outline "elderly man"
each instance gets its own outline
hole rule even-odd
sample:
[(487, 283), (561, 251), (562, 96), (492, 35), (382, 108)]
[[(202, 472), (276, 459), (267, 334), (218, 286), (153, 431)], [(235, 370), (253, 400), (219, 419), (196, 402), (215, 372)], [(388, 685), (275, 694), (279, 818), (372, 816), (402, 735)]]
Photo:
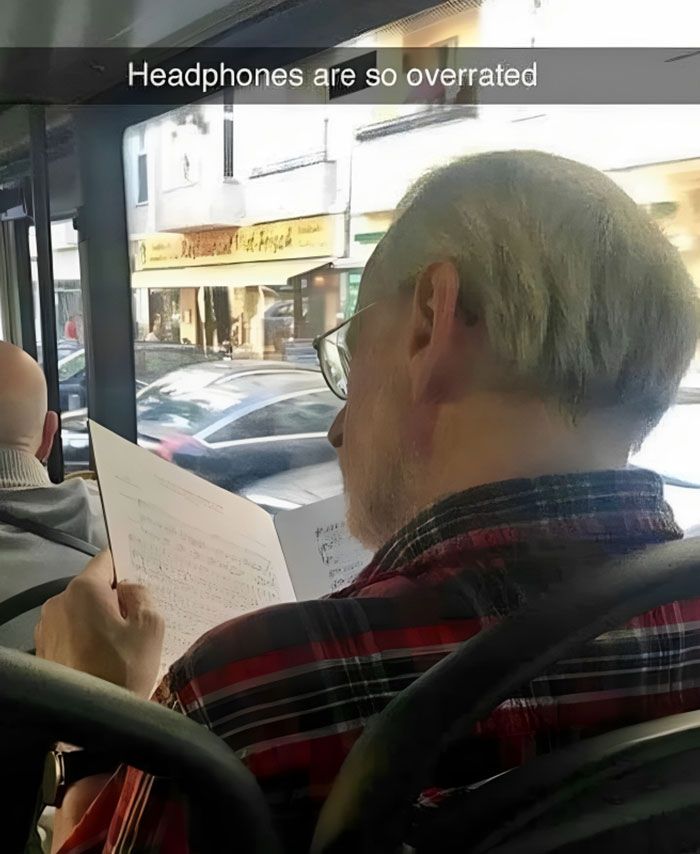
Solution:
[[(676, 252), (642, 211), (606, 177), (583, 165), (537, 152), (503, 152), (463, 158), (429, 175), (409, 193), (364, 272), (356, 317), (317, 342), (328, 385), (347, 402), (329, 432), (344, 474), (350, 528), (377, 554), (352, 585), (327, 600), (273, 607), (236, 619), (210, 632), (172, 669), (157, 698), (214, 730), (241, 756), (262, 784), (289, 850), (305, 851), (321, 804), (344, 758), (366, 723), (399, 691), (462, 641), (557, 580), (585, 572), (587, 561), (681, 537), (654, 472), (627, 469), (627, 458), (670, 404), (699, 338), (695, 289)], [(439, 788), (484, 779), (535, 754), (617, 725), (697, 707), (700, 691), (675, 664), (700, 662), (684, 626), (700, 619), (700, 603), (684, 601), (639, 617), (627, 632), (602, 636), (584, 655), (601, 666), (566, 663), (567, 679), (545, 677), (514, 702), (505, 704), (436, 766), (432, 783)], [(47, 604), (36, 634), (40, 654), (129, 687), (145, 696), (156, 673), (162, 626), (142, 589), (129, 587), (125, 597), (110, 589), (109, 558), (97, 559), (71, 591)], [(65, 852), (115, 851), (127, 839), (132, 851), (181, 852), (186, 832), (175, 792), (133, 769), (120, 769), (109, 782), (87, 778), (70, 787), (57, 819), (56, 849)]]
[[(38, 524), (51, 532), (64, 534), (104, 549), (107, 543), (98, 492), (94, 487), (81, 480), (73, 480), (57, 485), (52, 484), (43, 465), (50, 453), (58, 427), (58, 415), (47, 411), (47, 390), (43, 373), (35, 361), (19, 348), (6, 342), (0, 342), (0, 511), (4, 518), (14, 518), (18, 524), (0, 524), (0, 601), (45, 581), (78, 574), (89, 560), (86, 554), (71, 545), (58, 543), (23, 528), (24, 524)], [(0, 645), (24, 649), (34, 648), (33, 635), (39, 612), (21, 615), (0, 627)]]

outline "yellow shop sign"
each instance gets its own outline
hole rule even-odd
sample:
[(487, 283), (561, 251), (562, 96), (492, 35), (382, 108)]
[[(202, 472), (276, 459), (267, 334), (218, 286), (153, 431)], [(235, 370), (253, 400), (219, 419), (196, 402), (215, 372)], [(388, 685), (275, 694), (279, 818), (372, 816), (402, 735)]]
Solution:
[(256, 225), (179, 234), (160, 233), (137, 241), (135, 247), (134, 270), (140, 270), (278, 260), (330, 256), (335, 254), (337, 226), (337, 216), (319, 216), (307, 218), (275, 222)]

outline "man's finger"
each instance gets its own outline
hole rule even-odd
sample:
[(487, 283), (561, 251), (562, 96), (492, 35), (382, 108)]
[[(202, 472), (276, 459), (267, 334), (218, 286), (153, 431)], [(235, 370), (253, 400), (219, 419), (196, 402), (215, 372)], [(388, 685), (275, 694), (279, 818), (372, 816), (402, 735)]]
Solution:
[(78, 608), (80, 612), (86, 609), (105, 609), (115, 617), (119, 618), (119, 608), (118, 599), (112, 584), (113, 579), (112, 558), (110, 551), (105, 551), (93, 558), (87, 565), (84, 570), (71, 581), (66, 590), (61, 596), (65, 597), (71, 603), (69, 607), (73, 609)]
[(124, 581), (117, 586), (117, 593), (121, 612), (124, 618), (128, 621), (146, 622), (156, 624), (160, 624), (162, 620), (149, 590), (145, 586)]
[(42, 657), (43, 649), (43, 645), (41, 624), (41, 620), (40, 618), (34, 629), (34, 642), (35, 652), (38, 657)]
[(100, 583), (103, 582), (111, 586), (114, 575), (113, 560), (111, 552), (107, 549), (91, 559), (82, 572), (79, 577)]

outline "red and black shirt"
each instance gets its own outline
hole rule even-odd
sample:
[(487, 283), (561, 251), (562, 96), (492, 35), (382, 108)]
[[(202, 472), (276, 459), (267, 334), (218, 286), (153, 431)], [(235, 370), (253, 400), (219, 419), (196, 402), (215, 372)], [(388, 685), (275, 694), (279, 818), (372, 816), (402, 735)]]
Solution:
[[(663, 498), (662, 480), (652, 472), (632, 469), (514, 480), (481, 486), (445, 498), (421, 514), (380, 551), (352, 585), (323, 600), (275, 606), (229, 621), (205, 635), (171, 669), (156, 698), (211, 729), (244, 761), (260, 782), (289, 851), (307, 851), (315, 820), (343, 760), (368, 721), (385, 707), (392, 697), (466, 639), (556, 585), (585, 572), (594, 561), (683, 536)], [(516, 692), (436, 764), (427, 800), (442, 791), (484, 779), (537, 755), (615, 727), (697, 708), (700, 704), (700, 600), (659, 607), (591, 642), (576, 658), (560, 663)], [(105, 788), (62, 849), (62, 854), (129, 852), (141, 854), (187, 854), (186, 805), (169, 782), (123, 767)]]

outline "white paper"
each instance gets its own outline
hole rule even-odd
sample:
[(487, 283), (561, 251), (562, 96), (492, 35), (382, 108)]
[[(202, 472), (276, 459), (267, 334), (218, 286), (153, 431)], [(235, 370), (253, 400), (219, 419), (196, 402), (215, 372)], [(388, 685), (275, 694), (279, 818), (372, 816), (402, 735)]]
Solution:
[(169, 665), (182, 655), (193, 642), (211, 628), (234, 617), (267, 605), (294, 600), (294, 593), (272, 518), (254, 503), (219, 488), (90, 422), (91, 435), (109, 536), (119, 580), (128, 579), (148, 586), (167, 623), (162, 665)]
[(298, 601), (314, 599), (347, 586), (370, 561), (373, 555), (350, 535), (345, 524), (345, 500), (343, 494), (332, 498), (278, 514), (275, 518), (275, 524), (296, 596)]

